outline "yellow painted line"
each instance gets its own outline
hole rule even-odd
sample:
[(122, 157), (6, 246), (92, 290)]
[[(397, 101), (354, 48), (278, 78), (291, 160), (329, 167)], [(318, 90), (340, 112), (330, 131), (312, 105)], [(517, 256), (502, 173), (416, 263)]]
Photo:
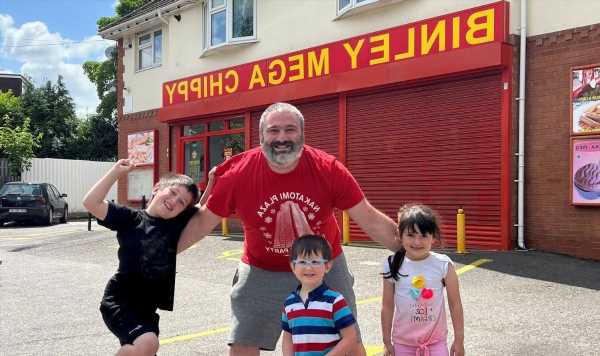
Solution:
[[(192, 339), (223, 333), (229, 331), (231, 327), (220, 327), (196, 333), (177, 336), (160, 340), (160, 345), (165, 345), (183, 341), (187, 341)], [(494, 261), (490, 259), (479, 259), (468, 265), (466, 265), (456, 271), (459, 275), (474, 269), (483, 264)], [(366, 345), (367, 356), (374, 356), (383, 353), (383, 346), (371, 345)], [(359, 305), (367, 304), (381, 301), (381, 296), (359, 299), (356, 304)], [(241, 254), (242, 250), (229, 250), (223, 252), (223, 254), (216, 258), (226, 258), (236, 254)]]
[(384, 352), (384, 348), (383, 346), (365, 345), (366, 352), (367, 356), (373, 356), (381, 354)]
[(494, 260), (489, 259), (480, 259), (475, 261), (456, 270), (457, 275), (467, 272), (476, 268), (479, 266), (493, 261)]
[(367, 304), (375, 302), (377, 302), (381, 301), (382, 297), (380, 296), (376, 297), (372, 297), (364, 299), (359, 300), (355, 303), (358, 305)]
[(219, 327), (221, 328), (216, 328), (196, 333), (184, 335), (177, 336), (163, 339), (160, 339), (160, 345), (164, 345), (171, 344), (176, 342), (187, 341), (196, 338), (213, 335), (223, 333), (229, 331), (231, 327)]
[(221, 255), (217, 257), (217, 259), (221, 259), (236, 260), (236, 261), (240, 259), (232, 259), (232, 257), (239, 256), (243, 253), (243, 250), (241, 249), (235, 249), (233, 250), (227, 250), (223, 252), (222, 253)]

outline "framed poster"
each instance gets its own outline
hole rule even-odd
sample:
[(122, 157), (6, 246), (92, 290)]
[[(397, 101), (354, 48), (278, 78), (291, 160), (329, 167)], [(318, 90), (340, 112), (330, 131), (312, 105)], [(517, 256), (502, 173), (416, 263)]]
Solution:
[(155, 130), (147, 131), (130, 134), (128, 136), (128, 157), (131, 162), (137, 166), (150, 165), (155, 163), (156, 147)]
[(571, 137), (571, 200), (573, 205), (600, 205), (600, 136), (592, 137)]
[(580, 135), (591, 134), (600, 134), (600, 64), (581, 67), (575, 67), (571, 69), (571, 122), (572, 134)]
[(128, 173), (128, 184), (127, 199), (130, 201), (141, 201), (143, 196), (145, 196), (147, 202), (151, 196), (154, 183), (154, 171), (150, 168), (145, 169), (134, 169)]

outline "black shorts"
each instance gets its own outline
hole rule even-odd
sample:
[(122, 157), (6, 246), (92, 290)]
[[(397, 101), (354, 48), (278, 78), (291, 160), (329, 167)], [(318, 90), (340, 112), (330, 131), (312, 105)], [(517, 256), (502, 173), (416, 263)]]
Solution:
[(122, 345), (129, 344), (133, 344), (134, 340), (141, 335), (148, 332), (152, 332), (159, 336), (159, 316), (156, 312), (156, 308), (144, 306), (145, 307), (134, 307), (127, 304), (106, 303), (102, 302), (100, 306), (100, 311), (104, 321), (108, 328), (119, 340)]

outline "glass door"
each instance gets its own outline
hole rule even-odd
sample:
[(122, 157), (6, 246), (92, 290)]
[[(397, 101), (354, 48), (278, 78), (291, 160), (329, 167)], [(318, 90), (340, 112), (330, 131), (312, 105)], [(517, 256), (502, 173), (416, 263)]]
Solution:
[(183, 173), (191, 177), (197, 184), (204, 183), (206, 168), (206, 160), (204, 140), (192, 140), (188, 141), (184, 141), (183, 148)]

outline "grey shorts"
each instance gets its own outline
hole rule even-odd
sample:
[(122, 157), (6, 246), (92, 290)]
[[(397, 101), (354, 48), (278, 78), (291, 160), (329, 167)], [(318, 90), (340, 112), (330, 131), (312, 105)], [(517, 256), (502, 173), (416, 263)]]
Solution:
[[(264, 350), (274, 350), (282, 331), (281, 326), (281, 315), (285, 299), (299, 284), (292, 272), (275, 272), (266, 270), (240, 263), (234, 276), (231, 295), (232, 329), (228, 343), (249, 346), (256, 346)], [(348, 268), (344, 254), (343, 253), (333, 261), (332, 269), (325, 275), (325, 283), (331, 288), (338, 291), (343, 295), (357, 319), (356, 301), (353, 289), (354, 278)]]

